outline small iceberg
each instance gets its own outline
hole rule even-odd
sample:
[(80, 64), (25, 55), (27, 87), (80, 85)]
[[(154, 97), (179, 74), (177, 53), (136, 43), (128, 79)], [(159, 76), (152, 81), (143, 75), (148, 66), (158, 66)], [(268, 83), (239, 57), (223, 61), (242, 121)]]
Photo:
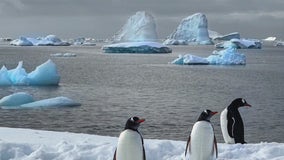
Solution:
[(168, 47), (160, 43), (156, 42), (126, 42), (122, 43), (119, 43), (107, 45), (103, 46), (102, 49), (106, 53), (170, 53), (172, 52), (171, 48)]
[(213, 51), (212, 55), (211, 55), (206, 58), (201, 57), (190, 54), (182, 55), (184, 56), (180, 55), (178, 58), (171, 62), (172, 64), (185, 65), (228, 65), (245, 65), (246, 63), (246, 57), (244, 54), (240, 53), (238, 53), (236, 48), (231, 47), (220, 51)]
[(37, 66), (35, 70), (29, 73), (27, 73), (25, 69), (23, 67), (23, 62), (21, 61), (19, 62), (17, 67), (14, 69), (9, 70), (4, 66), (1, 68), (0, 73), (0, 86), (21, 85), (58, 85), (60, 80), (60, 76), (58, 73), (56, 64), (51, 60), (49, 58), (49, 60), (42, 64), (38, 66)]
[(63, 107), (71, 107), (80, 106), (81, 104), (67, 97), (59, 97), (51, 98), (35, 101), (32, 95), (29, 94), (25, 92), (19, 92), (4, 97), (1, 99), (0, 100), (0, 105), (2, 109), (27, 109), (44, 108)]

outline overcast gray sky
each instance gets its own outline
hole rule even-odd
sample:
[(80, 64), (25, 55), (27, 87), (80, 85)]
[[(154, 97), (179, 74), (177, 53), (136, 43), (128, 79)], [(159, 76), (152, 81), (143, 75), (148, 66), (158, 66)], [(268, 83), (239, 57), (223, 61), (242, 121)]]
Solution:
[(242, 37), (247, 38), (265, 38), (269, 36), (275, 36), (284, 40), (284, 0), (0, 0), (0, 37), (11, 37), (15, 38), (21, 35), (30, 36), (44, 36), (48, 34), (55, 34), (60, 37), (67, 38), (85, 37), (104, 38), (108, 38), (118, 31), (131, 15), (138, 11), (144, 10), (151, 13), (155, 17), (159, 38), (164, 38), (174, 30), (182, 19), (197, 12), (205, 13), (207, 17), (209, 29), (216, 31), (223, 34), (234, 32), (240, 32)]

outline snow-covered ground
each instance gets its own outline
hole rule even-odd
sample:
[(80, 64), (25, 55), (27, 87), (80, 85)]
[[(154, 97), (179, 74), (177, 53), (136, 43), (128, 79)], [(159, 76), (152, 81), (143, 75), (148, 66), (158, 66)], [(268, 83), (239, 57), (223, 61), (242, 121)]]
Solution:
[[(112, 137), (93, 135), (73, 133), (45, 131), (26, 129), (0, 127), (0, 160), (6, 160), (10, 159), (17, 160), (33, 160), (37, 159), (46, 160), (112, 160), (114, 151), (116, 147), (117, 141), (117, 137)], [(218, 143), (219, 155), (219, 160), (265, 160), (284, 160), (284, 143), (270, 143), (262, 142), (255, 144), (247, 144), (243, 145), (239, 144), (224, 144)], [(184, 152), (186, 141), (181, 141), (163, 140), (145, 139), (145, 147), (147, 160), (180, 160), (184, 159)]]

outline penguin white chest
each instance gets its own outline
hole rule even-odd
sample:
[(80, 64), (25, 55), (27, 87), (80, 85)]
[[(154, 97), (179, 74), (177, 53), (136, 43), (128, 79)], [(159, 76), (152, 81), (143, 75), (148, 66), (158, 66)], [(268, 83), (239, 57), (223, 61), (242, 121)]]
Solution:
[(190, 160), (211, 160), (216, 159), (216, 156), (214, 150), (214, 133), (212, 125), (209, 122), (205, 121), (199, 121), (194, 124), (191, 134), (190, 147)]
[(142, 140), (140, 135), (138, 132), (127, 129), (120, 134), (118, 141), (117, 149), (116, 154), (116, 160), (143, 160), (143, 151)]
[[(228, 109), (226, 108), (221, 112), (220, 119), (221, 129), (222, 133), (225, 143), (234, 144), (235, 142), (235, 141), (231, 136), (230, 138), (228, 127), (228, 117), (227, 119)], [(230, 132), (232, 132), (231, 130)], [(233, 127), (232, 128), (233, 130)]]

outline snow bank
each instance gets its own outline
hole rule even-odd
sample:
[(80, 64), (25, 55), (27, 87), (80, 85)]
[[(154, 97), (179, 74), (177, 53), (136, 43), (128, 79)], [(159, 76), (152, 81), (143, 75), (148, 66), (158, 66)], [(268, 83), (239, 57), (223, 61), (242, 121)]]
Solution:
[(153, 16), (150, 14), (144, 11), (139, 11), (134, 15), (129, 18), (126, 23), (122, 28), (122, 29), (117, 32), (112, 38), (112, 41), (119, 42), (131, 42), (150, 41), (156, 41), (158, 38), (156, 28), (156, 24)]
[(29, 73), (27, 73), (25, 69), (23, 67), (23, 63), (21, 60), (18, 65), (15, 69), (7, 70), (5, 66), (2, 67), (0, 71), (0, 86), (15, 85), (58, 85), (59, 81), (60, 81), (60, 77), (57, 70), (57, 67), (53, 61), (49, 59), (49, 60), (42, 64), (38, 66), (37, 66), (35, 70)]
[(209, 37), (207, 19), (205, 15), (201, 13), (197, 13), (195, 14), (183, 19), (175, 31), (169, 35), (167, 39), (164, 42), (164, 44), (169, 45), (185, 45), (194, 42), (198, 44), (212, 44), (212, 42)]
[(42, 108), (61, 107), (71, 107), (80, 106), (81, 104), (69, 98), (65, 97), (58, 97), (46, 99), (35, 101), (34, 100), (33, 96), (25, 92), (19, 92), (4, 97), (1, 99), (0, 100), (0, 107), (3, 109), (23, 109)]
[(231, 46), (232, 47), (219, 51), (213, 51), (212, 55), (211, 55), (206, 58), (201, 57), (190, 54), (183, 55), (179, 55), (179, 57), (170, 63), (173, 63), (171, 64), (186, 65), (207, 65), (205, 64), (214, 65), (242, 65), (246, 64), (246, 57), (244, 54), (237, 52), (237, 49)]
[[(79, 134), (64, 132), (56, 132), (25, 129), (0, 127), (0, 160), (6, 160), (10, 159), (19, 160), (25, 159), (26, 160), (42, 159), (47, 160), (88, 160), (92, 159), (99, 160), (112, 160), (114, 151), (117, 144), (117, 137), (112, 137), (83, 134)], [(284, 143), (269, 143), (247, 144), (244, 145), (240, 144), (222, 144), (218, 143), (219, 155), (219, 160), (223, 160), (227, 159), (234, 160), (252, 160), (256, 159), (261, 160), (280, 160), (284, 159)], [(147, 160), (182, 160), (184, 157), (184, 153), (186, 142), (180, 141), (146, 139), (145, 144), (146, 156)]]
[(103, 49), (105, 53), (171, 53), (172, 51), (170, 48), (160, 43), (156, 42), (126, 42), (122, 43), (119, 43), (107, 45), (103, 46), (102, 49)]
[(16, 39), (10, 42), (10, 45), (21, 46), (66, 46), (71, 45), (67, 42), (65, 42), (61, 41), (61, 39), (54, 35), (49, 35), (45, 37), (32, 38), (34, 37), (23, 37), (23, 36), (18, 39)]

